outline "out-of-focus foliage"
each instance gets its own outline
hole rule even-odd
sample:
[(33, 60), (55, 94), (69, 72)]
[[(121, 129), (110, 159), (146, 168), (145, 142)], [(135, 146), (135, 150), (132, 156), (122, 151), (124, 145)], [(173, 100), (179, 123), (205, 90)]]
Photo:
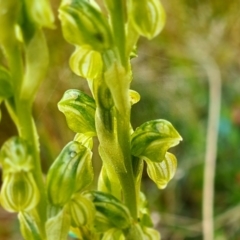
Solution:
[[(167, 16), (166, 25), (161, 35), (150, 42), (142, 39), (138, 47), (139, 57), (132, 60), (134, 77), (133, 86), (141, 95), (141, 99), (139, 103), (133, 106), (132, 119), (134, 128), (151, 119), (160, 118), (169, 119), (178, 130), (184, 140), (180, 146), (176, 148), (178, 159), (178, 168), (176, 176), (164, 191), (158, 191), (156, 186), (149, 180), (146, 172), (146, 180), (143, 187), (152, 208), (154, 219), (161, 231), (162, 239), (166, 240), (170, 239), (175, 240), (202, 239), (201, 230), (201, 214), (203, 165), (205, 150), (206, 125), (208, 114), (208, 78), (202, 65), (206, 53), (213, 58), (221, 72), (222, 80), (222, 100), (215, 187), (215, 215), (216, 239), (233, 240), (240, 236), (239, 218), (240, 204), (240, 64), (240, 20), (239, 16), (240, 2), (236, 0), (229, 1), (209, 0), (181, 0), (177, 1), (161, 0)], [(56, 30), (45, 30), (50, 51), (50, 68), (48, 72), (48, 78), (42, 84), (35, 103), (34, 110), (40, 137), (43, 169), (46, 170), (63, 145), (73, 138), (73, 134), (66, 126), (64, 116), (57, 110), (57, 103), (61, 98), (66, 89), (75, 88), (88, 92), (85, 80), (79, 81), (77, 76), (69, 70), (68, 61), (73, 48), (63, 40), (58, 21)], [(2, 117), (0, 124), (0, 145), (16, 131), (1, 105)], [(10, 233), (15, 225), (7, 224), (5, 228), (0, 228), (0, 239), (16, 239), (16, 235)], [(56, 15), (56, 11), (60, 1), (52, 0), (52, 4)], [(8, 217), (0, 213), (0, 223), (8, 221)], [(99, 171), (99, 162), (96, 158), (94, 164), (95, 172)]]

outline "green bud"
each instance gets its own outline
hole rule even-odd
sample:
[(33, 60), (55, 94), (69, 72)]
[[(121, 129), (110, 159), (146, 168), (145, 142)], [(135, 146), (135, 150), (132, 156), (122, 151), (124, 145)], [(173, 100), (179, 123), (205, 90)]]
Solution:
[(13, 94), (13, 90), (11, 84), (11, 78), (10, 74), (7, 69), (3, 68), (5, 67), (0, 66), (0, 98), (8, 98), (12, 96)]
[(159, 34), (163, 27), (165, 23), (165, 13), (163, 8), (159, 0), (140, 0), (142, 1), (135, 0), (131, 0), (130, 3), (130, 13), (129, 17), (132, 24), (135, 29), (139, 34), (148, 38), (149, 39), (151, 39)]
[(72, 1), (64, 2), (59, 10), (60, 14), (59, 16), (62, 24), (63, 34), (66, 40), (73, 44), (80, 46), (85, 45), (89, 45), (93, 50), (100, 51), (107, 49), (111, 46), (111, 34), (109, 25), (106, 18), (104, 16), (95, 6), (86, 0), (80, 1)]
[(81, 46), (76, 48), (75, 52), (72, 55), (70, 59), (70, 66), (74, 73), (82, 77), (89, 79), (94, 79), (100, 76), (101, 76), (103, 67), (102, 58), (100, 53), (91, 49), (89, 46), (85, 45), (86, 46)]
[(143, 226), (144, 240), (161, 240), (160, 233), (156, 230), (152, 228), (144, 227)]
[(77, 194), (70, 200), (69, 205), (69, 210), (71, 217), (71, 225), (74, 227), (78, 227), (92, 224), (93, 221), (95, 216), (95, 208), (93, 203), (88, 199), (79, 194)]
[(167, 152), (163, 161), (159, 162), (154, 162), (147, 160), (147, 172), (149, 176), (156, 184), (159, 189), (163, 189), (167, 186), (168, 182), (172, 179), (175, 174), (177, 166), (177, 161), (174, 155), (168, 152)]
[(96, 135), (95, 124), (95, 110), (96, 108), (95, 101), (90, 97), (86, 94), (78, 90), (72, 89), (65, 92), (62, 98), (59, 102), (58, 105), (59, 110), (64, 113), (65, 116), (67, 121), (68, 127), (75, 132), (80, 133), (82, 133), (89, 136), (93, 136)]
[(104, 233), (102, 240), (110, 240), (108, 239), (115, 240), (125, 240), (125, 239), (124, 235), (122, 231), (116, 228), (112, 228), (110, 229)]
[(172, 125), (171, 123), (162, 119), (158, 120), (154, 120), (147, 122), (143, 124), (135, 130), (131, 137), (131, 152), (134, 156), (143, 158), (148, 159), (154, 162), (162, 162), (168, 149), (172, 147), (177, 145), (182, 139), (182, 138)]
[(39, 26), (42, 27), (54, 28), (54, 15), (51, 9), (51, 8), (50, 4), (48, 0), (25, 0), (25, 8), (27, 12), (30, 19)]
[(71, 198), (75, 192), (79, 191), (86, 187), (92, 182), (93, 178), (93, 170), (91, 164), (91, 158), (92, 154), (90, 150), (85, 147), (81, 144), (75, 141), (72, 141), (66, 145), (50, 168), (47, 177), (47, 189), (48, 197), (49, 201), (52, 205), (61, 206), (65, 205)]
[(38, 203), (40, 198), (40, 194), (37, 186), (33, 177), (33, 175), (31, 172), (27, 172), (21, 171), (22, 172), (11, 173), (7, 174), (4, 178), (3, 185), (1, 191), (1, 204), (7, 211), (11, 212), (28, 211), (34, 208)]
[(131, 105), (133, 105), (140, 101), (140, 97), (139, 93), (133, 90), (129, 90), (130, 101)]
[(128, 228), (131, 224), (131, 216), (127, 207), (123, 205), (120, 201), (111, 195), (106, 193), (95, 191), (89, 191), (84, 194), (84, 196), (88, 198), (94, 203), (97, 213), (101, 213), (98, 215), (96, 215), (96, 219), (95, 226), (98, 230), (102, 229), (98, 226), (97, 227), (98, 220), (98, 216), (100, 216), (100, 218), (105, 218), (109, 221), (109, 226), (112, 226), (119, 229), (123, 229)]
[(6, 0), (1, 0), (0, 3), (0, 10), (1, 8), (0, 15), (0, 24), (1, 28), (0, 35), (0, 44), (6, 45), (15, 41), (15, 30), (14, 26), (16, 23), (19, 16), (21, 2), (19, 1), (12, 0), (4, 1)]
[(22, 139), (19, 137), (12, 137), (3, 144), (0, 155), (0, 161), (2, 164), (4, 171), (4, 175), (6, 175), (10, 173), (15, 173), (23, 171), (26, 172), (31, 171), (33, 168), (33, 161), (29, 147), (26, 141)]

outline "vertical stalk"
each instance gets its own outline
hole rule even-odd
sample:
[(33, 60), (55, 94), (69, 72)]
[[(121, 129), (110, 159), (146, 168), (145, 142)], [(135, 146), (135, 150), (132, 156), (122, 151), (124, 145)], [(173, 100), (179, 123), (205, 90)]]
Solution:
[[(107, 155), (108, 161), (113, 167), (118, 178), (121, 184), (124, 203), (129, 209), (134, 219), (137, 220), (137, 198), (134, 173), (133, 175), (132, 161), (130, 149), (130, 102), (128, 98), (129, 85), (131, 81), (129, 71), (131, 71), (128, 65), (128, 56), (126, 53), (126, 34), (125, 30), (126, 12), (126, 0), (120, 0), (113, 1), (109, 0), (104, 0), (110, 15), (113, 36), (115, 48), (113, 50), (115, 54), (107, 57), (108, 61), (105, 61), (105, 69), (107, 73), (109, 69), (112, 74), (105, 74), (104, 80), (106, 87), (110, 90), (114, 103), (114, 114), (109, 114), (111, 121), (115, 127), (115, 128), (112, 132), (103, 127), (98, 131), (97, 129), (97, 134), (99, 137), (100, 144)], [(113, 67), (116, 64), (124, 68), (124, 74)], [(101, 119), (96, 119), (96, 124), (104, 125), (104, 123), (97, 123), (97, 121)], [(106, 144), (111, 141), (111, 144)], [(107, 110), (102, 109), (103, 112)], [(126, 167), (124, 170), (122, 166)], [(106, 54), (105, 58), (109, 54)]]
[(115, 45), (118, 51), (118, 56), (122, 65), (125, 67), (127, 66), (126, 45), (125, 27), (126, 15), (126, 0), (114, 0), (116, 1), (109, 0), (105, 0), (105, 2), (109, 11), (112, 28), (113, 36)]
[(121, 147), (123, 154), (124, 158), (122, 161), (124, 162), (127, 172), (125, 173), (120, 173), (119, 175), (119, 179), (121, 183), (122, 187), (123, 195), (125, 203), (128, 207), (134, 219), (137, 219), (137, 205), (138, 205), (135, 181), (132, 165), (132, 159), (130, 149), (130, 110), (129, 108), (129, 112), (125, 114), (127, 115), (127, 119), (124, 118), (120, 116), (119, 115), (117, 121), (121, 121), (121, 125), (120, 125), (118, 130), (119, 132), (119, 143)]
[(194, 57), (200, 64), (206, 72), (209, 84), (209, 99), (208, 120), (207, 127), (206, 148), (204, 169), (203, 184), (202, 212), (203, 240), (214, 240), (214, 184), (216, 163), (218, 134), (219, 123), (221, 102), (221, 73), (219, 68), (217, 64), (210, 54), (210, 50), (208, 45), (206, 45), (206, 42), (198, 38), (193, 39), (189, 39), (190, 50), (195, 53)]
[(209, 57), (202, 63), (208, 77), (209, 83), (209, 112), (207, 132), (205, 160), (203, 186), (203, 234), (204, 240), (214, 240), (214, 183), (216, 163), (217, 152), (217, 148), (218, 132), (220, 112), (221, 98), (221, 74), (219, 68), (215, 62), (212, 58)]
[(11, 71), (12, 75), (12, 83), (14, 87), (14, 100), (15, 108), (17, 119), (17, 127), (19, 135), (24, 139), (30, 144), (31, 153), (33, 158), (34, 164), (33, 174), (40, 192), (40, 201), (37, 207), (38, 214), (41, 220), (41, 228), (44, 229), (44, 225), (46, 218), (46, 195), (42, 175), (39, 152), (39, 145), (37, 133), (34, 122), (32, 118), (31, 109), (32, 105), (31, 102), (27, 102), (20, 99), (21, 86), (24, 78), (23, 69), (22, 55), (21, 54), (20, 47), (17, 42), (18, 41), (13, 41), (13, 44), (6, 45), (4, 49), (9, 63), (9, 67)]

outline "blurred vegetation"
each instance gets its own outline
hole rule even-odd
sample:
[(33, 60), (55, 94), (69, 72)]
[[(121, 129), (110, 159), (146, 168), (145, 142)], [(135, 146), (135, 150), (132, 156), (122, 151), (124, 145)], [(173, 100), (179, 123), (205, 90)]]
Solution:
[[(185, 140), (176, 148), (175, 153), (178, 159), (178, 171), (174, 179), (165, 190), (159, 191), (146, 176), (142, 187), (147, 194), (156, 224), (162, 235), (162, 240), (175, 240), (202, 239), (201, 219), (202, 205), (203, 169), (205, 150), (207, 121), (208, 117), (209, 91), (207, 75), (203, 65), (204, 57), (207, 53), (215, 62), (221, 73), (222, 81), (222, 97), (215, 186), (215, 230), (216, 240), (240, 240), (240, 87), (240, 21), (239, 14), (240, 0), (225, 1), (213, 0), (183, 0), (175, 1), (161, 0), (167, 13), (167, 22), (162, 34), (150, 42), (141, 39), (138, 49), (138, 57), (132, 60), (134, 76), (132, 88), (141, 94), (141, 102), (132, 108), (132, 122), (134, 128), (146, 121), (157, 118), (162, 118), (170, 120)], [(89, 92), (86, 81), (78, 77), (71, 72), (68, 65), (68, 60), (73, 48), (63, 40), (58, 20), (56, 20), (56, 30), (45, 30), (50, 52), (50, 65), (48, 74), (39, 91), (34, 105), (34, 114), (40, 137), (43, 172), (46, 172), (49, 166), (61, 149), (74, 135), (67, 127), (63, 114), (58, 111), (57, 104), (66, 89), (77, 88)], [(0, 209), (0, 239), (19, 239), (17, 224), (12, 215), (7, 216), (6, 212)], [(17, 132), (15, 128), (2, 105), (2, 120), (0, 124), (0, 146), (8, 138)], [(52, 0), (52, 5), (57, 17), (57, 9), (60, 1)], [(100, 165), (99, 158), (95, 155), (94, 164), (97, 173)], [(4, 63), (2, 51), (0, 57)]]

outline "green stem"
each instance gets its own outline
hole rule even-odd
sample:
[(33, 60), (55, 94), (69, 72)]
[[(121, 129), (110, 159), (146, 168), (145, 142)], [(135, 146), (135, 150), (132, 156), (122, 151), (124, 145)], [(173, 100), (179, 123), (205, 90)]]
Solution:
[(119, 56), (119, 59), (122, 65), (125, 67), (127, 66), (127, 60), (128, 56), (126, 56), (126, 40), (125, 31), (126, 11), (126, 1), (124, 0), (114, 0), (116, 1), (109, 0), (105, 0), (110, 16), (114, 41), (115, 45), (117, 49), (117, 56)]
[(37, 133), (34, 122), (32, 118), (31, 109), (31, 103), (24, 101), (20, 99), (20, 93), (23, 80), (24, 76), (23, 71), (23, 67), (22, 54), (20, 50), (20, 47), (17, 41), (12, 41), (11, 44), (5, 45), (4, 49), (9, 63), (9, 67), (11, 71), (12, 75), (12, 83), (14, 87), (14, 96), (15, 112), (17, 119), (17, 128), (20, 136), (27, 141), (30, 145), (31, 152), (33, 157), (34, 165), (33, 174), (40, 192), (40, 197), (41, 195), (40, 201), (37, 207), (37, 211), (41, 220), (41, 229), (44, 229), (44, 225), (46, 220), (46, 196), (40, 163), (39, 148), (38, 138)]
[(38, 137), (34, 121), (32, 117), (31, 110), (31, 106), (30, 106), (25, 102), (20, 100), (16, 103), (17, 117), (18, 115), (19, 124), (18, 128), (19, 132), (19, 135), (29, 143), (31, 151), (33, 157), (34, 165), (33, 173), (38, 187), (40, 192), (41, 197), (40, 202), (38, 206), (38, 212), (43, 223), (46, 221), (46, 196), (45, 187), (43, 182), (42, 173), (40, 162), (39, 144)]
[(119, 175), (119, 179), (121, 183), (122, 187), (123, 195), (125, 204), (127, 205), (134, 218), (137, 219), (137, 195), (136, 190), (135, 179), (132, 166), (132, 159), (130, 149), (130, 108), (129, 111), (123, 116), (117, 114), (118, 136), (119, 145), (124, 157), (122, 161), (123, 161), (126, 168), (127, 172), (120, 172)]

